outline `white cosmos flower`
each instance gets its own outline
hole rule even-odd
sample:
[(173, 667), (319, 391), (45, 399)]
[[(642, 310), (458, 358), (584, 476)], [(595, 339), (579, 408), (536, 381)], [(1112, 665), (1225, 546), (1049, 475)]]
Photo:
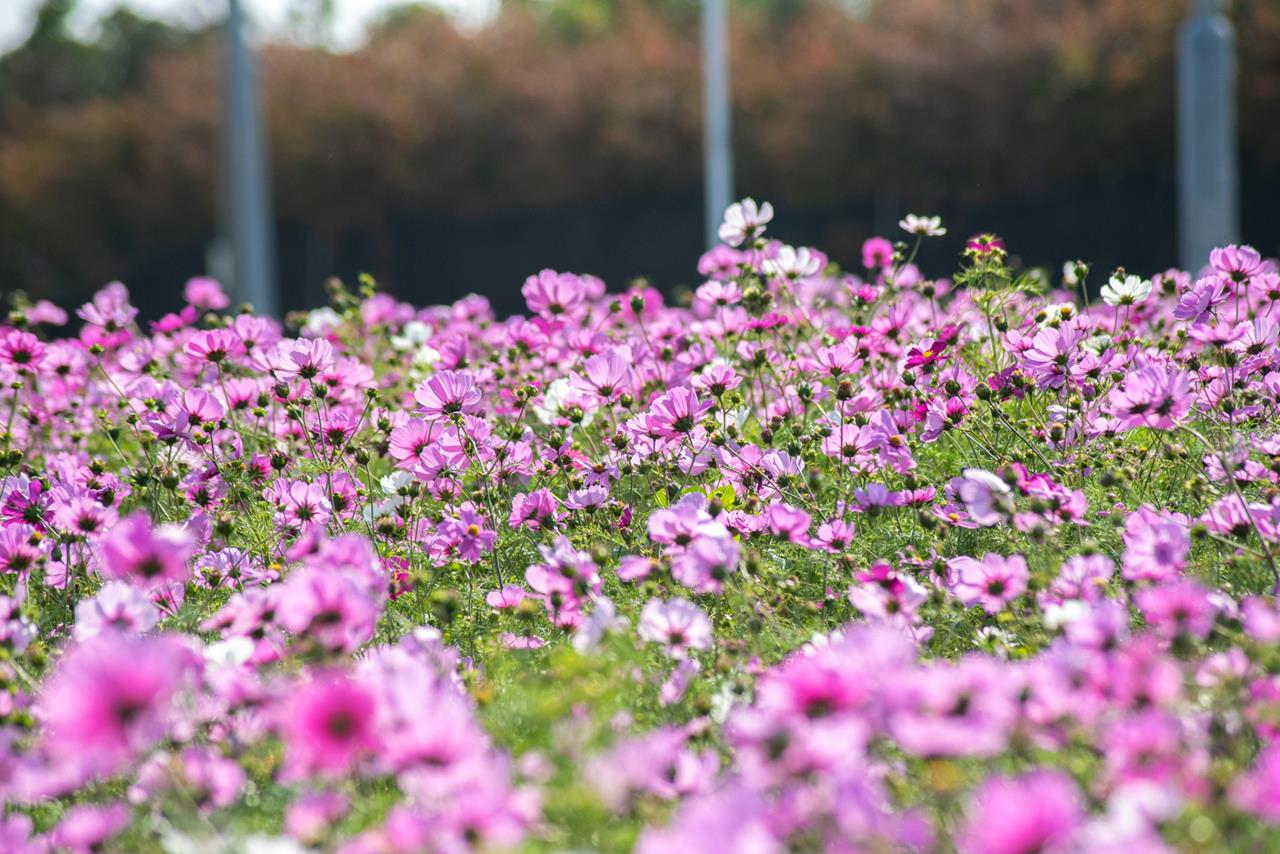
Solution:
[(254, 650), (254, 644), (252, 640), (246, 637), (233, 637), (205, 646), (203, 651), (206, 662), (213, 665), (236, 666), (243, 664), (249, 660)]
[(309, 313), (302, 330), (307, 337), (320, 337), (341, 324), (342, 320), (341, 316), (331, 307), (326, 306), (314, 310)]
[(941, 236), (947, 234), (947, 229), (941, 226), (941, 216), (921, 216), (913, 214), (908, 214), (899, 223), (900, 227), (908, 233), (925, 236)]
[(995, 493), (1006, 495), (1011, 492), (1011, 487), (999, 476), (985, 469), (970, 467), (962, 470), (962, 477), (979, 483)]
[(1112, 339), (1110, 335), (1103, 333), (1099, 333), (1087, 338), (1082, 341), (1080, 346), (1084, 351), (1093, 355), (1099, 355), (1111, 345)]
[(777, 277), (799, 278), (816, 274), (820, 270), (821, 260), (809, 248), (805, 247), (796, 248), (785, 244), (778, 251), (776, 258), (765, 260), (763, 264), (765, 272), (772, 276)]
[(751, 409), (746, 406), (740, 406), (728, 412), (728, 423), (734, 424), (737, 429), (741, 431), (743, 429), (751, 415)]
[(418, 347), (415, 351), (412, 360), (412, 365), (420, 367), (428, 367), (434, 364), (440, 360), (441, 355), (437, 350), (425, 344)]
[[(562, 377), (552, 382), (543, 393), (541, 402), (534, 405), (534, 413), (543, 424), (551, 424), (560, 414), (561, 409), (565, 406), (571, 398), (575, 398), (577, 394), (569, 379)], [(590, 425), (594, 419), (594, 410), (586, 411), (580, 423), (584, 427)]]
[(773, 219), (774, 213), (771, 203), (765, 202), (758, 206), (753, 199), (747, 198), (728, 206), (718, 233), (720, 239), (731, 246), (738, 246), (763, 234), (767, 223)]
[(432, 328), (427, 324), (418, 320), (413, 320), (406, 323), (402, 329), (400, 334), (391, 336), (390, 341), (394, 349), (398, 351), (404, 351), (415, 348), (426, 343), (432, 337)]
[(1077, 599), (1070, 599), (1060, 603), (1054, 603), (1046, 604), (1043, 609), (1043, 621), (1047, 628), (1056, 629), (1075, 622), (1088, 616), (1090, 609), (1089, 604)]
[(397, 469), (380, 479), (379, 483), (384, 492), (390, 495), (397, 495), (399, 491), (413, 481), (413, 475), (409, 472), (402, 469)]
[(1131, 274), (1126, 276), (1113, 275), (1107, 284), (1102, 287), (1101, 295), (1105, 303), (1110, 306), (1129, 305), (1139, 303), (1145, 300), (1152, 290), (1152, 281)]
[(1071, 303), (1059, 303), (1046, 306), (1043, 311), (1045, 316), (1040, 326), (1047, 326), (1067, 320), (1074, 316), (1076, 312), (1076, 306)]

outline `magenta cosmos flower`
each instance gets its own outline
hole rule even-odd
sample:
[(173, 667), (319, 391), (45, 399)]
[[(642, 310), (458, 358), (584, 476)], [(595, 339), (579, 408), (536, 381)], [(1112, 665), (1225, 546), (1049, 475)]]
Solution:
[(49, 754), (90, 772), (112, 773), (120, 770), (142, 751), (156, 743), (164, 734), (172, 700), (193, 657), (177, 638), (166, 636), (143, 639), (109, 632), (74, 648), (59, 665), (39, 702), (45, 727), (44, 745)]
[(195, 277), (188, 280), (184, 288), (184, 299), (190, 304), (198, 308), (206, 310), (220, 310), (226, 308), (230, 301), (217, 280), (207, 277)]
[(169, 524), (153, 527), (145, 511), (136, 511), (111, 528), (101, 540), (102, 573), (109, 578), (124, 580), (150, 588), (164, 585), (169, 582), (184, 582), (190, 574), (188, 562), (194, 552), (194, 542), (183, 528)]
[(1083, 811), (1076, 785), (1069, 777), (1057, 771), (1037, 771), (1017, 777), (995, 777), (987, 780), (976, 793), (960, 845), (962, 851), (974, 854), (1030, 854), (1052, 850), (1067, 843), (1082, 823)]
[(283, 707), (281, 725), (286, 748), (286, 764), (284, 775), (287, 779), (296, 779), (313, 774), (341, 775), (349, 770), (357, 760), (376, 746), (375, 720), (376, 706), (373, 694), (362, 685), (340, 673), (318, 675), (308, 684), (297, 689)]
[(35, 335), (24, 331), (9, 331), (7, 335), (0, 336), (0, 364), (7, 364), (20, 371), (31, 371), (38, 367), (45, 357), (46, 348)]
[(1234, 781), (1230, 791), (1230, 798), (1236, 806), (1253, 814), (1272, 824), (1280, 824), (1280, 744), (1273, 744), (1263, 749), (1251, 770)]

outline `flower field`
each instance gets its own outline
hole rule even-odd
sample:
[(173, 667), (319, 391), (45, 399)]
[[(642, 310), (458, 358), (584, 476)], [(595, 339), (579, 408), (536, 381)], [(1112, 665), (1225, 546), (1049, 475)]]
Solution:
[(545, 270), (523, 283), (527, 314), (499, 320), (481, 296), (421, 310), (378, 292), (372, 280), (331, 285), (332, 305), (282, 323), (234, 307), (213, 280), (189, 281), (182, 311), (144, 324), (117, 282), (75, 312), (16, 296), (0, 345), (0, 851), (339, 852), (586, 851), (697, 852), (1057, 852), (1262, 851), (1280, 848), (1280, 575), (1280, 267), (1247, 247), (1222, 247), (1199, 273), (1021, 269), (998, 236), (974, 236), (949, 279), (914, 265), (919, 245), (944, 231), (937, 218), (907, 216), (900, 240), (869, 239), (859, 272), (837, 271), (819, 251), (771, 241), (772, 207), (745, 199), (727, 210), (720, 245), (699, 260), (697, 291), (672, 300), (642, 282), (612, 294), (598, 278)]

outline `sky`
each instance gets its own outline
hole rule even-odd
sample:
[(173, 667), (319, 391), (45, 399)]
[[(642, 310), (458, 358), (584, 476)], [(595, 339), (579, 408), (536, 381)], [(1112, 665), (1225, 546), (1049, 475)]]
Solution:
[[(80, 8), (72, 22), (73, 30), (86, 37), (91, 37), (96, 20), (119, 6), (128, 6), (149, 16), (179, 23), (198, 24), (218, 20), (225, 14), (226, 0), (81, 0)], [(361, 42), (365, 25), (390, 8), (405, 5), (408, 0), (333, 0), (335, 9), (332, 45), (343, 50), (358, 47)], [(0, 0), (0, 54), (19, 45), (29, 33), (40, 0)], [(297, 0), (241, 0), (242, 5), (262, 33), (279, 34), (285, 30), (290, 6)], [(430, 0), (430, 4), (449, 11), (462, 24), (478, 25), (495, 8), (497, 0)]]

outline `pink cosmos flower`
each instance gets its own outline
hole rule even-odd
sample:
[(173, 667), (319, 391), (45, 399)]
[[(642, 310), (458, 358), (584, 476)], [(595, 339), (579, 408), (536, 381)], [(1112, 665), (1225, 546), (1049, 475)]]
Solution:
[(1064, 849), (1084, 821), (1084, 809), (1076, 784), (1062, 772), (1045, 770), (1032, 772), (1016, 777), (993, 777), (984, 782), (973, 798), (968, 819), (961, 835), (961, 850), (973, 854), (1023, 854)]
[(414, 396), (419, 405), (420, 410), (430, 419), (439, 419), (462, 413), (473, 413), (479, 411), (482, 399), (482, 392), (470, 375), (465, 372), (446, 370), (438, 372), (420, 384), (415, 391)]
[(864, 242), (861, 249), (861, 255), (863, 267), (869, 270), (879, 270), (887, 268), (892, 262), (894, 252), (892, 243), (884, 237), (871, 237)]
[(466, 561), (476, 562), (492, 550), (497, 538), (497, 532), (488, 527), (488, 520), (472, 507), (465, 504), (460, 507), (459, 517), (445, 519), (437, 525), (438, 538), (437, 547), (443, 551), (443, 556), (451, 557), (456, 556)]
[(285, 811), (285, 829), (290, 836), (305, 844), (314, 845), (319, 843), (330, 826), (347, 812), (350, 804), (348, 797), (338, 792), (308, 792), (300, 795)]
[(512, 509), (507, 522), (512, 528), (527, 527), (533, 530), (552, 530), (569, 515), (559, 508), (559, 501), (549, 489), (542, 488), (529, 493), (515, 495), (512, 502)]
[(95, 596), (77, 603), (75, 611), (75, 637), (81, 641), (106, 632), (117, 631), (129, 634), (140, 634), (151, 630), (161, 618), (161, 613), (150, 596), (137, 588), (123, 581), (113, 581), (104, 585)]
[(718, 593), (722, 591), (724, 582), (737, 568), (740, 550), (738, 544), (723, 526), (712, 523), (703, 527), (695, 540), (672, 558), (672, 575), (680, 583), (700, 593)]
[(741, 385), (742, 379), (729, 365), (720, 363), (712, 363), (702, 373), (694, 377), (693, 384), (697, 390), (718, 398)]
[(56, 326), (61, 326), (67, 324), (68, 316), (66, 311), (52, 302), (43, 299), (38, 301), (27, 310), (27, 318), (30, 323), (37, 324), (46, 324)]
[(34, 371), (44, 361), (46, 353), (45, 345), (34, 335), (24, 331), (10, 330), (6, 334), (0, 333), (0, 364), (6, 364), (20, 371)]
[(971, 656), (954, 663), (939, 663), (895, 674), (887, 710), (889, 730), (904, 750), (919, 756), (993, 756), (1005, 750), (1017, 711), (1014, 694), (1016, 687), (996, 661), (987, 657)]
[(1174, 429), (1190, 412), (1192, 404), (1190, 381), (1184, 372), (1156, 366), (1148, 366), (1126, 376), (1122, 386), (1110, 391), (1109, 402), (1112, 415), (1117, 418), (1123, 430), (1143, 427), (1164, 430)]
[(1253, 814), (1272, 825), (1280, 824), (1280, 744), (1270, 744), (1262, 750), (1249, 771), (1235, 779), (1230, 790), (1230, 800), (1239, 808)]
[(604, 402), (616, 401), (625, 392), (630, 390), (631, 365), (617, 349), (610, 349), (604, 353), (592, 356), (584, 362), (582, 374), (575, 373), (571, 375), (570, 382), (573, 387), (584, 394), (597, 397)]
[(807, 545), (809, 541), (808, 532), (811, 522), (810, 514), (798, 508), (780, 502), (772, 505), (768, 508), (768, 522), (770, 533), (783, 540), (803, 545)]
[[(195, 388), (184, 391), (180, 400), (179, 409), (180, 415), (184, 417), (187, 424), (202, 425), (208, 423), (216, 423), (225, 415), (225, 408), (219, 400), (204, 389)], [(175, 423), (181, 424), (181, 421)]]
[(91, 772), (109, 774), (118, 771), (164, 735), (171, 703), (191, 662), (190, 652), (174, 637), (137, 638), (109, 632), (77, 646), (62, 660), (40, 699), (45, 749), (58, 759)]
[(394, 428), (389, 437), (389, 453), (399, 467), (409, 469), (422, 462), (425, 452), (434, 444), (441, 440), (442, 432), (437, 422), (428, 422), (421, 419), (411, 418)]
[(335, 362), (333, 347), (328, 341), (322, 338), (296, 340), (285, 349), (281, 363), (274, 368), (276, 375), (283, 379), (297, 378), (302, 380), (311, 381), (333, 369)]
[(570, 273), (558, 273), (549, 269), (544, 269), (538, 274), (527, 278), (522, 288), (522, 293), (530, 310), (535, 313), (550, 319), (566, 314), (572, 314), (584, 301), (587, 295), (587, 288), (580, 276)]
[[(698, 287), (694, 295), (698, 302), (707, 306), (724, 307), (734, 305), (742, 301), (742, 291), (736, 283), (716, 280), (711, 280)], [(733, 257), (725, 256), (716, 264), (727, 264), (728, 266), (715, 266), (700, 262), (699, 271), (704, 275), (716, 275), (728, 278), (732, 276), (741, 257), (727, 246), (720, 245), (703, 256), (704, 261), (718, 250), (734, 253)]]
[(515, 585), (506, 585), (500, 589), (489, 592), (486, 596), (486, 603), (495, 609), (501, 610), (514, 608), (522, 602), (526, 595), (524, 589)]
[(129, 304), (129, 291), (121, 282), (112, 282), (97, 292), (90, 303), (86, 303), (77, 311), (77, 315), (88, 324), (110, 334), (122, 331), (137, 315), (139, 309)]
[(1174, 311), (1174, 317), (1188, 322), (1194, 326), (1204, 324), (1211, 318), (1213, 310), (1229, 298), (1228, 280), (1213, 274), (1200, 279), (1188, 290), (1184, 293)]
[(184, 353), (196, 362), (212, 364), (219, 364), (243, 352), (244, 345), (239, 335), (229, 329), (215, 329), (195, 333), (184, 346)]
[(1067, 559), (1060, 568), (1058, 576), (1041, 596), (1040, 600), (1042, 605), (1050, 602), (1059, 603), (1069, 600), (1097, 601), (1103, 597), (1108, 583), (1115, 571), (1115, 565), (1109, 558), (1101, 554), (1076, 555)]
[(977, 525), (987, 527), (999, 524), (1007, 520), (1013, 506), (1013, 501), (1010, 487), (1003, 479), (992, 473), (981, 469), (972, 468), (964, 470), (961, 477), (952, 480), (949, 489), (954, 493), (957, 500), (963, 505), (970, 520)]
[(1073, 375), (1073, 367), (1085, 354), (1079, 346), (1085, 334), (1073, 325), (1064, 325), (1057, 328), (1043, 328), (1032, 339), (1031, 347), (1022, 354), (1022, 365), (1025, 372), (1032, 377), (1044, 388), (1061, 388)]
[(653, 402), (646, 417), (646, 427), (657, 436), (670, 439), (690, 433), (701, 418), (714, 405), (709, 401), (700, 401), (694, 391), (685, 387), (677, 387), (665, 393)]
[(1244, 282), (1264, 269), (1260, 253), (1252, 247), (1232, 244), (1227, 246), (1213, 249), (1210, 254), (1210, 265), (1214, 272), (1234, 282)]
[(305, 531), (314, 528), (323, 527), (331, 517), (333, 508), (322, 483), (311, 483), (300, 481), (278, 481), (265, 491), (264, 495), (277, 505), (276, 521), (280, 525)]
[(968, 557), (956, 557), (950, 562), (955, 575), (953, 593), (967, 606), (980, 605), (989, 613), (997, 613), (1005, 608), (1007, 604), (1026, 590), (1029, 575), (1025, 559), (1020, 555), (1005, 557), (989, 553), (980, 560)]
[(349, 653), (372, 638), (380, 611), (379, 604), (351, 574), (328, 566), (308, 565), (292, 573), (286, 580), (282, 588), (278, 605), (278, 620), (286, 629), (325, 650)]
[(1244, 629), (1249, 636), (1263, 643), (1270, 644), (1280, 643), (1280, 612), (1275, 597), (1250, 596), (1241, 601)]
[(0, 573), (11, 573), (24, 576), (33, 569), (42, 552), (31, 542), (36, 529), (24, 523), (13, 523), (0, 528)]
[(1139, 590), (1135, 593), (1134, 599), (1146, 622), (1162, 636), (1170, 639), (1180, 636), (1188, 636), (1204, 639), (1212, 629), (1218, 610), (1207, 589), (1192, 579), (1181, 578), (1152, 587)]
[(193, 277), (187, 281), (184, 287), (184, 299), (189, 303), (197, 308), (204, 310), (220, 310), (225, 308), (229, 305), (230, 301), (217, 280), (207, 277)]
[(709, 619), (695, 604), (683, 598), (676, 598), (666, 601), (654, 598), (648, 601), (642, 610), (637, 628), (639, 636), (644, 640), (663, 645), (668, 655), (678, 660), (687, 657), (689, 650), (709, 649), (712, 639), (712, 625)]
[(1191, 544), (1189, 533), (1185, 524), (1169, 514), (1159, 513), (1144, 505), (1126, 519), (1124, 537), (1125, 549), (1122, 572), (1123, 577), (1131, 581), (1165, 581), (1179, 576), (1185, 567)]
[(185, 529), (171, 524), (153, 526), (145, 511), (138, 510), (121, 520), (100, 539), (101, 571), (108, 578), (126, 580), (149, 589), (164, 586), (171, 582), (184, 582), (190, 575), (189, 561), (194, 553), (195, 544)]
[(355, 763), (378, 746), (375, 724), (376, 704), (373, 694), (358, 682), (336, 672), (315, 675), (310, 681), (295, 689), (281, 710), (280, 724), (285, 747), (284, 779), (297, 779), (314, 774), (340, 776), (348, 772)]
[(129, 823), (131, 812), (127, 804), (116, 802), (107, 804), (82, 804), (71, 807), (49, 834), (49, 841), (56, 850), (79, 854), (90, 854), (104, 850), (105, 844), (116, 835)]

